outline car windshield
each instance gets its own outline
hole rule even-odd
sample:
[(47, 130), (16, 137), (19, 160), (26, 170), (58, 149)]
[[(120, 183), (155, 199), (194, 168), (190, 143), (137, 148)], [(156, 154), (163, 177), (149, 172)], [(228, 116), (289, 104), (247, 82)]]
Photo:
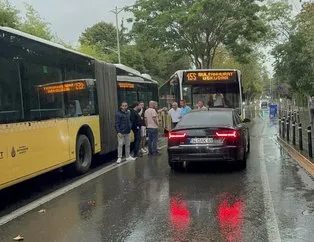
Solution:
[(187, 127), (191, 126), (195, 127), (218, 126), (232, 126), (233, 124), (232, 112), (230, 111), (210, 111), (206, 112), (196, 111), (197, 112), (193, 112), (189, 113), (183, 117), (181, 121), (178, 123), (177, 128)]

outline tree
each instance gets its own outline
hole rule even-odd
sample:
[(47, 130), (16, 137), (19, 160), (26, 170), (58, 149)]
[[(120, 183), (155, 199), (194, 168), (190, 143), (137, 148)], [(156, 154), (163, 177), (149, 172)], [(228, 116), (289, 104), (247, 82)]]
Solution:
[(184, 0), (165, 1), (155, 0), (137, 0), (134, 6), (131, 10), (135, 17), (134, 22), (133, 33), (136, 39), (142, 39), (154, 46), (167, 49), (184, 51), (185, 55), (190, 57), (192, 61), (197, 68), (208, 68), (212, 66), (216, 51), (219, 45), (223, 44), (240, 60), (245, 60), (246, 55), (252, 51), (253, 44), (259, 42), (267, 31), (266, 27), (262, 20), (258, 17), (261, 7), (252, 0), (202, 0), (198, 1)]
[(295, 28), (293, 32), (291, 33), (287, 42), (277, 45), (273, 52), (276, 59), (275, 66), (275, 77), (279, 83), (286, 83), (297, 93), (301, 93), (305, 95), (312, 95), (314, 91), (314, 87), (312, 78), (314, 75), (314, 36), (313, 32), (314, 28), (314, 3), (309, 3), (304, 5), (302, 11), (296, 18), (294, 22)]
[[(102, 21), (86, 29), (81, 35), (79, 39), (80, 43), (83, 44), (88, 45), (95, 46), (104, 53), (108, 53), (113, 52), (109, 49), (117, 49), (117, 43), (116, 28), (113, 24), (104, 22)], [(125, 33), (125, 28), (123, 27), (121, 32), (120, 30), (120, 45), (122, 46), (127, 43), (127, 39)]]
[[(176, 70), (190, 67), (189, 58), (181, 51), (177, 51), (165, 50), (159, 47), (152, 46), (151, 44), (140, 38), (135, 39), (124, 26), (123, 21), (120, 28), (120, 42), (121, 62), (126, 65), (131, 67), (143, 73), (148, 73), (155, 79), (162, 83), (166, 81)], [(116, 28), (110, 23), (100, 22), (87, 29), (81, 34), (80, 40), (81, 46), (79, 50), (96, 58), (113, 63), (118, 63), (118, 57), (116, 51)]]
[(15, 28), (20, 24), (19, 18), (18, 13), (19, 15), (19, 11), (14, 7), (10, 5), (8, 1), (4, 0), (0, 0), (0, 26)]
[(228, 50), (222, 47), (218, 47), (216, 53), (216, 57), (213, 64), (213, 68), (224, 69), (238, 69), (241, 71), (244, 91), (247, 100), (250, 101), (261, 96), (264, 90), (264, 85), (270, 83), (268, 75), (264, 67), (263, 69), (261, 58), (259, 54), (254, 52), (248, 56), (248, 63), (242, 63), (237, 61)]
[(47, 40), (53, 40), (53, 35), (52, 35), (49, 27), (49, 23), (45, 22), (41, 17), (37, 11), (30, 5), (26, 3), (25, 2), (26, 13), (24, 22), (22, 23), (20, 28), (22, 31), (33, 35)]
[(185, 54), (180, 51), (166, 51), (160, 48), (155, 48), (146, 46), (140, 42), (141, 43), (137, 43), (137, 47), (139, 50), (142, 56), (144, 64), (144, 72), (149, 74), (161, 84), (167, 81), (174, 72), (180, 69), (189, 69), (191, 66), (189, 59)]
[(101, 60), (107, 62), (108, 62), (109, 58), (100, 51), (98, 50), (96, 46), (89, 45), (85, 44), (81, 44), (78, 48), (78, 51), (85, 54), (90, 56), (96, 59)]
[(271, 45), (283, 43), (289, 40), (290, 35), (293, 31), (293, 21), (292, 6), (288, 4), (287, 0), (270, 0), (265, 7), (265, 10), (262, 15), (267, 21), (269, 31), (266, 37), (266, 41)]
[(146, 70), (144, 62), (144, 59), (142, 54), (138, 49), (136, 45), (123, 45), (121, 51), (121, 62), (126, 65), (131, 67), (141, 72), (142, 73), (144, 73)]

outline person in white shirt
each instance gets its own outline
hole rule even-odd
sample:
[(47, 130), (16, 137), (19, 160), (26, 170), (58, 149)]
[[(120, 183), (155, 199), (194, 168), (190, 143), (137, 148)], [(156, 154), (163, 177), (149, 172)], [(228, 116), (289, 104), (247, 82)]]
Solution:
[(175, 128), (175, 127), (177, 124), (181, 119), (181, 110), (182, 109), (178, 108), (178, 104), (177, 102), (173, 102), (172, 107), (168, 112), (169, 116), (170, 115), (172, 119), (172, 129)]
[(224, 97), (222, 93), (216, 93), (218, 94), (214, 94), (213, 98), (214, 102), (214, 107), (224, 107)]

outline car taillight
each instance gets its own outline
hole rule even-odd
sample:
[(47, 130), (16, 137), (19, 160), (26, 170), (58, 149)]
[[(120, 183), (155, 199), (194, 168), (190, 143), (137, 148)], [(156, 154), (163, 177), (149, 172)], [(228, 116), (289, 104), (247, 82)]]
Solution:
[(224, 143), (227, 145), (237, 145), (240, 140), (240, 135), (238, 131), (236, 130), (220, 130), (216, 131), (216, 138), (219, 139), (224, 140)]
[(168, 139), (170, 140), (185, 139), (187, 136), (188, 135), (184, 132), (169, 132), (169, 134)]
[(238, 138), (239, 136), (239, 135), (238, 131), (234, 130), (225, 130), (221, 131), (217, 131), (216, 133), (216, 137), (221, 138)]

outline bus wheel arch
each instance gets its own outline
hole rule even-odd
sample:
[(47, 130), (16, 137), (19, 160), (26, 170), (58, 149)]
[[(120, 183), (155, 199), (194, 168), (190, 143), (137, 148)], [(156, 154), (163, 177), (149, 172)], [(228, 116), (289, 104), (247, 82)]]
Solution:
[(95, 141), (93, 133), (91, 129), (88, 125), (82, 125), (77, 134), (76, 141), (77, 142), (80, 135), (84, 135), (89, 139), (91, 146), (93, 154), (94, 156), (95, 152)]
[(86, 173), (90, 168), (95, 149), (94, 146), (94, 137), (92, 132), (89, 126), (85, 125), (79, 129), (76, 140), (75, 149), (76, 159), (74, 163), (73, 164), (74, 171), (77, 173), (82, 174)]

